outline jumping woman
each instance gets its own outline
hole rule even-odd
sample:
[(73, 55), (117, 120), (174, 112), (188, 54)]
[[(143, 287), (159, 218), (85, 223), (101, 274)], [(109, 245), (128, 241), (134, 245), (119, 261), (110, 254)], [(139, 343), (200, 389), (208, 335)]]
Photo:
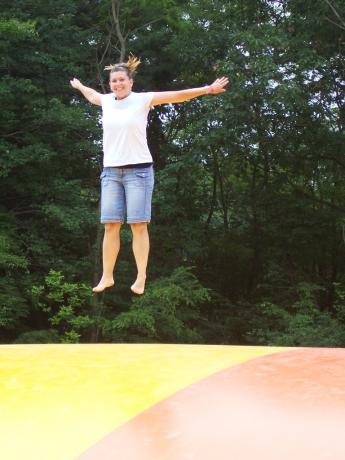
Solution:
[(137, 268), (137, 277), (130, 289), (136, 294), (144, 294), (149, 250), (148, 224), (151, 218), (151, 203), (154, 181), (153, 160), (148, 147), (146, 135), (147, 119), (150, 108), (160, 104), (180, 103), (207, 94), (216, 94), (224, 92), (229, 80), (225, 77), (219, 78), (210, 85), (197, 88), (175, 91), (153, 92), (132, 92), (133, 80), (136, 69), (140, 63), (138, 59), (131, 56), (126, 63), (115, 64), (105, 68), (110, 71), (109, 83), (111, 91), (109, 94), (102, 94), (84, 85), (76, 78), (70, 81), (71, 85), (82, 93), (88, 101), (102, 108), (104, 167), (101, 176), (101, 221), (105, 229), (103, 243), (103, 275), (98, 285), (93, 288), (93, 292), (98, 293), (114, 285), (113, 273), (120, 246), (120, 229), (126, 214), (128, 223), (131, 227), (133, 239), (132, 246)]

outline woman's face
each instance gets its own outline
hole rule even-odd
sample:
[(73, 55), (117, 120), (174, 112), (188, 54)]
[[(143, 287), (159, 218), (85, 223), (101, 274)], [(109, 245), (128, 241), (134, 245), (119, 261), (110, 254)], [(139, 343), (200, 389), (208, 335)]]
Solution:
[(115, 93), (117, 99), (122, 99), (128, 96), (131, 92), (133, 83), (133, 79), (130, 79), (125, 71), (115, 71), (110, 74), (110, 79), (109, 83), (110, 85), (111, 91)]

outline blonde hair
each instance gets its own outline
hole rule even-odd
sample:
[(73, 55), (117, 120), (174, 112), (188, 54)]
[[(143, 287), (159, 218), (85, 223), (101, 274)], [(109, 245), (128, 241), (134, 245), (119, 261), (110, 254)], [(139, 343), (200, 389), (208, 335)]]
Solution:
[(110, 70), (110, 74), (117, 71), (125, 71), (130, 79), (134, 77), (137, 68), (141, 62), (140, 59), (132, 55), (130, 55), (126, 63), (123, 62), (106, 66), (104, 70)]

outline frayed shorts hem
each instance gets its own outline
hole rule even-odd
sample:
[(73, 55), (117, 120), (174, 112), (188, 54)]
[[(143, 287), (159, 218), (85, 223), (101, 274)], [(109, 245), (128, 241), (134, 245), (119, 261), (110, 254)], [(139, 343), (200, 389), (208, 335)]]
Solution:
[(129, 224), (134, 223), (150, 223), (150, 219), (144, 218), (143, 219), (127, 220), (128, 225)]
[(109, 223), (119, 223), (123, 224), (124, 222), (124, 220), (122, 219), (115, 219), (111, 218), (113, 219), (101, 219), (100, 223), (102, 224)]
[[(123, 224), (126, 222), (122, 219), (103, 219), (99, 222), (102, 224), (111, 223), (119, 223)], [(141, 219), (129, 220), (126, 221), (127, 224), (136, 223), (150, 223), (150, 219), (144, 218)]]

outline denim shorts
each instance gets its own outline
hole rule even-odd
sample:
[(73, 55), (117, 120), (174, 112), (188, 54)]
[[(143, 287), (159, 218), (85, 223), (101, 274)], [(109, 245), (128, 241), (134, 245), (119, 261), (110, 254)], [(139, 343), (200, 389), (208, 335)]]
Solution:
[(120, 222), (124, 222), (126, 214), (127, 219), (127, 223), (150, 222), (151, 218), (151, 205), (154, 182), (154, 176), (153, 165), (145, 168), (135, 168), (105, 167), (101, 175), (101, 223)]

